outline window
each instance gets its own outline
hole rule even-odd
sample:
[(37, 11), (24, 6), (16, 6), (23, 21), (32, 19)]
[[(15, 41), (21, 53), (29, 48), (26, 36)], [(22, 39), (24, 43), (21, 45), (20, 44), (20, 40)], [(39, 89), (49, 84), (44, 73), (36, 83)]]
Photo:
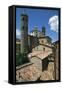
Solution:
[(22, 19), (24, 22), (24, 17)]
[(45, 51), (45, 48), (43, 48), (43, 51)]
[(24, 26), (22, 26), (21, 28), (23, 31), (24, 27)]
[(28, 21), (27, 17), (24, 17), (20, 20), (27, 21)]
[(42, 42), (43, 43), (44, 43), (43, 39)]

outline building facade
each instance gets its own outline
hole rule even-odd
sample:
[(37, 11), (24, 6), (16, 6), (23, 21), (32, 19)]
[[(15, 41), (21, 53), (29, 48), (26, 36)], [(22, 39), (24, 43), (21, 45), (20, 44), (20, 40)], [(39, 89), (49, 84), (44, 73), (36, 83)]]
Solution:
[[(21, 36), (22, 37), (21, 40), (19, 40), (20, 42), (17, 41), (16, 39), (16, 44), (18, 44), (18, 48), (20, 43), (21, 48), (18, 49), (21, 50), (21, 52), (24, 52), (27, 51), (29, 53), (33, 51), (37, 51), (38, 50), (38, 51), (41, 51), (44, 52), (44, 51), (50, 51), (51, 50), (52, 51), (52, 39), (49, 36), (46, 36), (46, 34), (45, 34), (45, 29), (43, 29), (44, 30), (44, 32), (43, 31), (41, 32), (38, 31), (37, 26), (34, 31), (33, 31), (30, 35), (27, 35), (27, 33), (23, 30), (21, 31), (22, 33), (21, 33), (22, 35)], [(18, 50), (15, 51), (17, 52)], [(33, 35), (32, 33), (34, 33)], [(25, 40), (26, 38), (27, 40)], [(26, 34), (26, 37), (25, 34)], [(23, 35), (24, 34), (24, 35)], [(18, 42), (18, 43), (17, 43)]]

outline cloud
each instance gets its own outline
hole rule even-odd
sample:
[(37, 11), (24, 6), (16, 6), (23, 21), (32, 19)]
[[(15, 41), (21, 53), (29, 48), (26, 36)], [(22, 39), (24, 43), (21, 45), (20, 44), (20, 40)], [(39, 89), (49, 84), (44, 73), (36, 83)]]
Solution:
[(18, 29), (16, 29), (16, 37), (19, 38), (20, 38), (21, 34), (20, 35), (20, 30)]
[(50, 25), (50, 29), (56, 32), (58, 32), (58, 17), (59, 16), (56, 15), (52, 16), (49, 20), (48, 24)]

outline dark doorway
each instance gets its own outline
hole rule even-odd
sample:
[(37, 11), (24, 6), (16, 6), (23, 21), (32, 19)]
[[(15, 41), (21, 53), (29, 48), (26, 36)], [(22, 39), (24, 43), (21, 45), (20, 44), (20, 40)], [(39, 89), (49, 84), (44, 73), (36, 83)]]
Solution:
[(47, 70), (49, 61), (48, 58), (46, 58), (42, 60), (42, 71)]

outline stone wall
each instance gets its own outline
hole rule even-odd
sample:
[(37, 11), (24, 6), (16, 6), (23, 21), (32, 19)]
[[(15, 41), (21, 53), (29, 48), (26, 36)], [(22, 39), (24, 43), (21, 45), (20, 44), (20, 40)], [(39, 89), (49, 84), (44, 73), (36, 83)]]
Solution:
[(16, 67), (16, 81), (19, 82), (23, 82), (27, 81), (25, 82), (30, 81), (35, 81), (40, 77), (41, 73), (41, 72), (35, 64), (30, 64), (26, 65), (21, 68), (20, 67), (19, 65), (18, 70)]
[(45, 45), (39, 45), (35, 47), (31, 50), (34, 51), (38, 51), (36, 50), (44, 52), (47, 51), (52, 51), (52, 48)]
[[(48, 65), (47, 70), (42, 71), (41, 69), (42, 65), (41, 63), (37, 65), (36, 63), (31, 63), (29, 64), (30, 63), (20, 66), (16, 67), (16, 82), (22, 82), (35, 81), (39, 81), (37, 80), (41, 81), (52, 80), (54, 80), (54, 63), (51, 63), (51, 61)], [(39, 66), (38, 67), (38, 65), (39, 65)], [(40, 67), (40, 68), (39, 69), (39, 67)]]

